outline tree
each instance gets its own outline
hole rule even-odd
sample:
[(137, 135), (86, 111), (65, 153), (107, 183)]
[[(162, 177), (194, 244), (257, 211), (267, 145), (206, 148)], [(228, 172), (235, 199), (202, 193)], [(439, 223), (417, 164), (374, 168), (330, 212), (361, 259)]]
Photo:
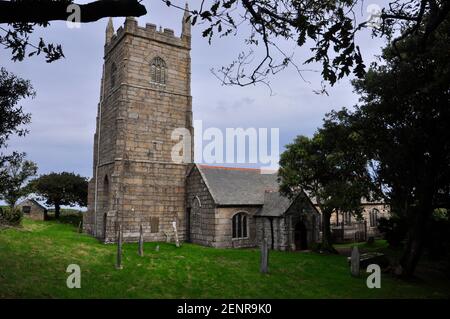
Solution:
[[(293, 53), (284, 51), (276, 40), (284, 40), (301, 47), (308, 47), (313, 53), (306, 63), (314, 61), (321, 63), (323, 79), (332, 85), (339, 79), (352, 73), (359, 77), (363, 76), (365, 67), (355, 36), (360, 30), (369, 26), (373, 28), (373, 35), (391, 38), (400, 33), (400, 36), (393, 40), (394, 45), (400, 40), (417, 34), (418, 29), (426, 30), (421, 35), (421, 47), (426, 47), (429, 39), (448, 14), (450, 10), (450, 2), (446, 0), (391, 0), (384, 9), (367, 21), (357, 21), (358, 11), (365, 11), (363, 0), (306, 1), (300, 0), (215, 0), (207, 2), (202, 0), (196, 9), (190, 11), (190, 18), (193, 25), (200, 21), (206, 26), (202, 34), (211, 41), (213, 36), (221, 37), (235, 34), (246, 24), (251, 26), (245, 40), (245, 46), (253, 48), (261, 47), (261, 55), (256, 55), (253, 49), (243, 53), (228, 66), (221, 68), (216, 74), (224, 84), (239, 85), (243, 86), (252, 85), (259, 82), (266, 83), (268, 75), (277, 73), (289, 65), (293, 65), (299, 73), (303, 72), (293, 59)], [(168, 5), (185, 10), (168, 0), (161, 0)]]
[(332, 243), (330, 223), (330, 219), (333, 212), (348, 212), (360, 217), (361, 211), (361, 197), (369, 198), (370, 192), (370, 178), (367, 168), (367, 160), (354, 145), (358, 137), (353, 135), (345, 127), (326, 120), (323, 127), (311, 138), (299, 135), (292, 144), (287, 145), (286, 150), (281, 156), (279, 174), (280, 190), (285, 196), (293, 197), (299, 190), (303, 190), (315, 199), (322, 213), (322, 237), (321, 250), (335, 252)]
[[(137, 0), (100, 0), (85, 4), (77, 4), (72, 0), (18, 0), (6, 1), (0, 0), (0, 24), (8, 23), (11, 28), (7, 29), (0, 26), (0, 31), (4, 31), (5, 35), (0, 37), (0, 44), (2, 44), (7, 48), (12, 49), (13, 61), (21, 61), (27, 56), (39, 55), (44, 52), (47, 62), (52, 62), (64, 57), (63, 51), (61, 45), (56, 45), (52, 43), (48, 44), (41, 38), (38, 44), (32, 44), (29, 38), (36, 26), (44, 27), (48, 27), (50, 21), (60, 20), (81, 23), (86, 23), (93, 22), (105, 17), (119, 17), (134, 16), (138, 17), (146, 14), (147, 12), (144, 6)], [(28, 53), (26, 52), (30, 47), (32, 51)]]
[(63, 172), (61, 173), (53, 173), (42, 175), (38, 178), (30, 182), (32, 188), (35, 193), (44, 200), (46, 200), (46, 205), (55, 205), (55, 218), (59, 218), (60, 214), (60, 209), (62, 205), (66, 205), (73, 206), (77, 205), (82, 206), (87, 206), (87, 194), (88, 184), (87, 179), (73, 173)]
[[(395, 215), (406, 220), (408, 231), (407, 240), (397, 273), (407, 277), (412, 276), (422, 253), (434, 209), (444, 207), (449, 203), (450, 175), (450, 132), (448, 128), (450, 121), (450, 111), (449, 104), (450, 62), (448, 58), (450, 47), (450, 22), (448, 18), (429, 40), (429, 45), (425, 51), (418, 50), (422, 36), (414, 37), (400, 41), (396, 49), (390, 44), (383, 52), (382, 61), (374, 63), (364, 78), (354, 82), (355, 91), (361, 96), (360, 103), (354, 112), (341, 111), (341, 118), (345, 118), (345, 122), (337, 120), (340, 125), (346, 125), (362, 137), (359, 141), (364, 149), (364, 153), (374, 161), (373, 172), (377, 183), (381, 185)], [(399, 50), (400, 56), (395, 52)]]
[(0, 168), (0, 198), (3, 200), (13, 209), (19, 198), (23, 197), (31, 192), (26, 183), (30, 178), (36, 175), (38, 169), (36, 164), (31, 161), (25, 160), (25, 154), (14, 153), (13, 155), (9, 157), (4, 166)]
[(17, 77), (13, 74), (7, 72), (4, 68), (0, 68), (0, 169), (6, 161), (10, 160), (14, 161), (14, 159), (17, 155), (7, 157), (2, 151), (2, 148), (6, 148), (8, 139), (11, 135), (16, 134), (19, 136), (23, 136), (28, 133), (28, 130), (22, 127), (30, 122), (31, 117), (29, 113), (25, 113), (22, 107), (17, 105), (20, 99), (30, 97), (34, 97), (35, 93), (29, 81), (24, 80)]

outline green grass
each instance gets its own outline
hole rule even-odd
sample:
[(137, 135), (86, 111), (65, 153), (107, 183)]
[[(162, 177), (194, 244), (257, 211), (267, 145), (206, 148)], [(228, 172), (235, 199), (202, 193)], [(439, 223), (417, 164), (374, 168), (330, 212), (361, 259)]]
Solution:
[[(383, 274), (381, 289), (367, 289), (364, 278), (351, 278), (345, 256), (323, 255), (312, 253), (270, 252), (270, 274), (265, 275), (259, 274), (259, 250), (254, 250), (217, 249), (187, 244), (178, 249), (172, 244), (160, 243), (160, 252), (155, 251), (156, 243), (145, 243), (145, 257), (137, 256), (137, 244), (124, 244), (123, 271), (114, 268), (116, 245), (105, 245), (86, 235), (77, 233), (73, 225), (56, 222), (40, 222), (24, 220), (22, 229), (7, 229), (0, 231), (0, 298), (188, 298), (449, 298), (448, 281), (424, 281), (404, 282)], [(66, 269), (69, 264), (78, 264), (82, 268), (81, 289), (67, 289), (66, 284), (67, 275)]]

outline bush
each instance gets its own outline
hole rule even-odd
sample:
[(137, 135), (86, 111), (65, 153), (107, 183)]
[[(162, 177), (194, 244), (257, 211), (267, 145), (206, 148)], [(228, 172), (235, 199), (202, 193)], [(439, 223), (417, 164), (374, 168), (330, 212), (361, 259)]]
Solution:
[(3, 225), (16, 226), (20, 225), (23, 215), (21, 210), (19, 209), (14, 209), (6, 208), (4, 209), (0, 208), (0, 225)]
[(379, 231), (383, 234), (384, 239), (388, 242), (389, 246), (394, 247), (400, 247), (406, 236), (408, 230), (407, 226), (406, 221), (400, 218), (394, 216), (388, 219), (383, 217), (378, 220), (378, 227)]

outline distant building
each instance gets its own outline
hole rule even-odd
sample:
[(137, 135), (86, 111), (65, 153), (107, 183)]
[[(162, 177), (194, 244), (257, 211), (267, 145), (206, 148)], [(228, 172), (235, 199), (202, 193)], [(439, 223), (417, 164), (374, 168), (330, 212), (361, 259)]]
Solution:
[[(361, 204), (362, 213), (360, 219), (348, 212), (335, 212), (332, 214), (330, 219), (332, 235), (335, 242), (348, 241), (362, 241), (367, 240), (368, 237), (380, 237), (381, 234), (378, 228), (378, 220), (381, 218), (389, 218), (390, 214), (390, 205), (381, 200), (377, 201), (367, 201), (366, 199), (362, 199)], [(319, 207), (313, 199), (316, 208), (320, 211)]]
[(46, 220), (48, 211), (47, 208), (42, 205), (35, 200), (33, 199), (25, 199), (25, 200), (19, 203), (19, 204), (15, 206), (22, 211), (24, 217), (29, 218), (35, 220), (42, 220), (42, 221)]

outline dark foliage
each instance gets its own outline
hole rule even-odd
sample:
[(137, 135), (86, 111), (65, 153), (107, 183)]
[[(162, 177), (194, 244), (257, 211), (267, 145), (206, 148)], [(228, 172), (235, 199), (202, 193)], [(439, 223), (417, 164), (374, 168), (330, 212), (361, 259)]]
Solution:
[(406, 220), (394, 216), (390, 218), (385, 218), (383, 217), (378, 220), (378, 227), (379, 231), (383, 234), (383, 238), (387, 240), (389, 246), (394, 247), (401, 247), (404, 242), (406, 238), (407, 232), (408, 230)]
[(20, 225), (23, 215), (21, 210), (17, 209), (7, 209), (9, 208), (2, 209), (0, 206), (0, 225), (15, 226), (16, 226)]

